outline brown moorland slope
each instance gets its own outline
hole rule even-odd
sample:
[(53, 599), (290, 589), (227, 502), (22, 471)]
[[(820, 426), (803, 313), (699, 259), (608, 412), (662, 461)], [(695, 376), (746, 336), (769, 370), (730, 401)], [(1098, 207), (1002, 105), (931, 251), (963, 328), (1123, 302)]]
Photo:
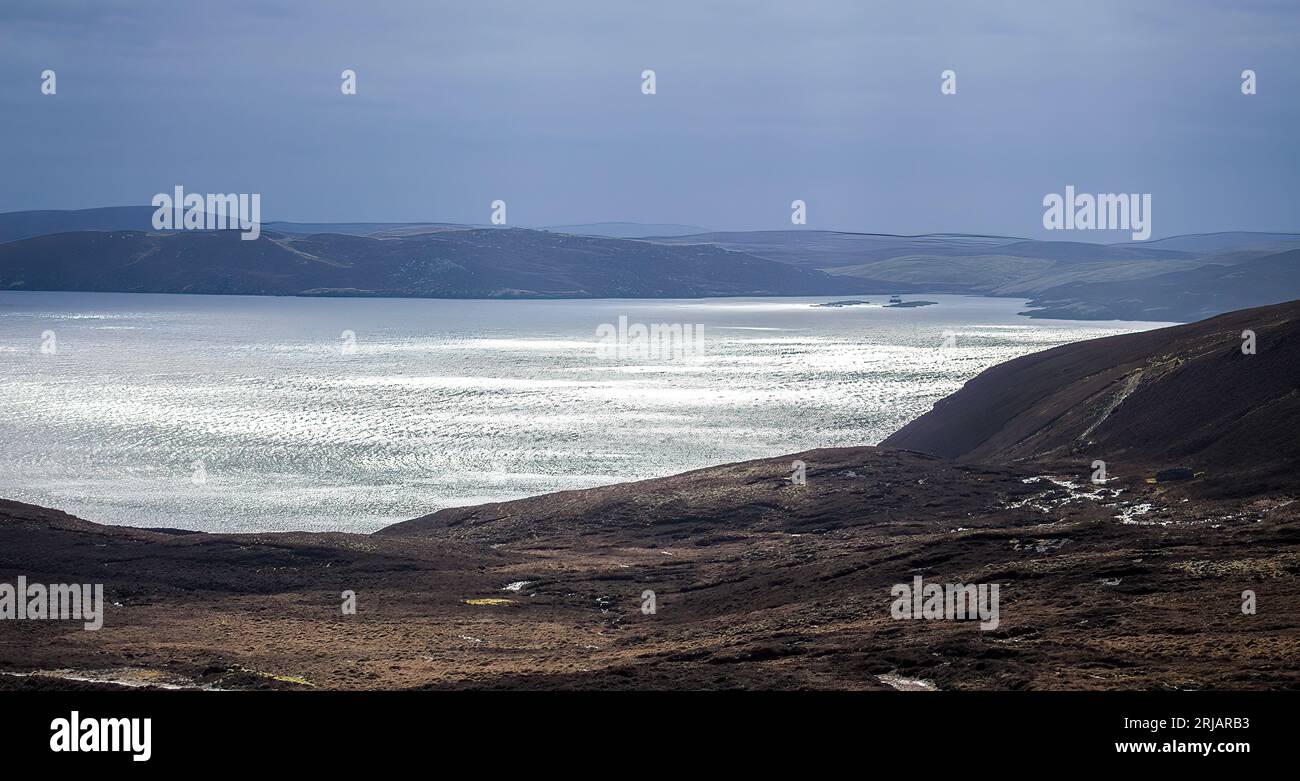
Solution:
[[(727, 465), (680, 476), (445, 513), (378, 534), (177, 534), (99, 526), (19, 504), (0, 507), (0, 581), (103, 582), (110, 605), (98, 633), (64, 621), (7, 622), (0, 629), (0, 688), (63, 688), (97, 682), (225, 688), (876, 689), (910, 685), (954, 689), (1300, 688), (1300, 511), (1283, 497), (1184, 502), (1177, 492), (1141, 484), (1081, 490), (1025, 470), (989, 468), (887, 449), (846, 448), (796, 454), (809, 465), (806, 485), (791, 484), (788, 457)], [(1000, 624), (990, 632), (969, 621), (901, 621), (890, 618), (891, 587), (919, 576), (934, 582), (1000, 583)], [(341, 591), (356, 591), (357, 615), (340, 614)], [(1257, 593), (1258, 615), (1240, 612), (1244, 589)], [(655, 593), (656, 610), (643, 613), (647, 590)]]
[[(1300, 477), (1300, 300), (1287, 303), (1234, 312), (1187, 325), (1070, 344), (993, 366), (884, 441), (881, 446), (908, 449), (971, 462), (1076, 464), (1072, 471), (1089, 474), (1093, 459), (1105, 460), (1113, 475), (1128, 469), (1146, 473), (1183, 465), (1205, 473), (1202, 482), (1209, 491), (1245, 496), (1264, 491), (1297, 488)], [(1255, 354), (1244, 354), (1242, 333), (1255, 333)]]

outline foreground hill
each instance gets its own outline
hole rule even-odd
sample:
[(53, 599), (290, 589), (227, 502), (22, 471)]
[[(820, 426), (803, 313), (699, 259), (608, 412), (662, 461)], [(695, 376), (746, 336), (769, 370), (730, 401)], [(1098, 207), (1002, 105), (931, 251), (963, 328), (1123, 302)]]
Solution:
[[(104, 582), (108, 607), (103, 629), (90, 633), (69, 622), (15, 622), (0, 635), (0, 689), (140, 684), (227, 688), (884, 689), (888, 688), (1003, 689), (1300, 688), (1299, 511), (1279, 497), (1253, 497), (1249, 504), (1181, 499), (1138, 483), (1117, 483), (1088, 496), (1025, 469), (984, 467), (878, 448), (844, 448), (722, 466), (674, 477), (444, 512), (369, 536), (345, 534), (184, 534), (100, 526), (24, 505), (0, 504), (0, 581)], [(999, 583), (1000, 625), (986, 632), (970, 621), (902, 621), (891, 618), (892, 588), (917, 576), (935, 583)], [(807, 463), (807, 484), (795, 486), (787, 477), (794, 458)], [(1151, 522), (1123, 522), (1126, 510), (1152, 504)], [(1242, 590), (1258, 594), (1258, 615), (1240, 613)], [(356, 593), (357, 615), (339, 611), (343, 591)]]
[[(433, 513), (371, 534), (211, 534), (101, 526), (30, 505), (0, 501), (0, 582), (103, 583), (109, 608), (97, 633), (63, 621), (17, 621), (0, 632), (0, 688), (156, 685), (227, 688), (772, 688), (1109, 689), (1300, 688), (1300, 489), (1284, 467), (1295, 461), (1297, 302), (1190, 325), (1064, 347), (995, 367), (890, 440), (896, 446), (825, 449), (714, 467), (675, 476)], [(892, 617), (893, 588), (919, 577), (930, 583), (998, 584), (1001, 611), (995, 629), (960, 620), (912, 621)], [(1147, 483), (1145, 470), (1189, 462), (1209, 473), (1187, 481)], [(1112, 479), (1100, 487), (1079, 476), (1094, 455), (1112, 460)], [(1232, 342), (1246, 326), (1258, 332), (1258, 354), (1244, 357)], [(355, 616), (339, 610), (344, 591), (358, 599)], [(807, 469), (804, 482), (790, 480), (798, 462)], [(1248, 591), (1255, 609), (1241, 610)]]
[(579, 236), (518, 229), (465, 229), (383, 238), (337, 234), (290, 235), (264, 232), (257, 240), (242, 241), (236, 231), (149, 233), (139, 231), (81, 232), (45, 235), (0, 245), (0, 289), (108, 292), (455, 297), (693, 297), (763, 295), (836, 295), (862, 292), (863, 283), (715, 247), (673, 247), (629, 240)]
[[(1220, 491), (1245, 495), (1264, 490), (1299, 487), (1300, 435), (1300, 301), (1235, 312), (1193, 324), (1066, 345), (993, 366), (881, 444), (981, 463), (1039, 462), (1076, 465), (1072, 471), (1089, 475), (1094, 458), (1106, 461), (1112, 473), (1124, 469), (1147, 472), (1183, 465), (1205, 473), (1204, 482)], [(1255, 332), (1255, 355), (1242, 354), (1243, 331)]]

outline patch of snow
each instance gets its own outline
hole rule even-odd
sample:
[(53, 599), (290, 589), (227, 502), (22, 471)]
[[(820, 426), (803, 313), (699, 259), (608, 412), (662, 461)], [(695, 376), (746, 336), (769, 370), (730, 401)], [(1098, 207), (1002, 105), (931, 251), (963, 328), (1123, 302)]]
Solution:
[(50, 677), (62, 680), (80, 682), (114, 684), (132, 688), (154, 687), (169, 690), (192, 689), (198, 688), (216, 690), (209, 686), (201, 686), (185, 677), (161, 671), (130, 668), (100, 670), (57, 669), (51, 670), (35, 670), (27, 673), (3, 671), (0, 675), (15, 677), (29, 677), (33, 676)]
[(892, 673), (876, 676), (879, 681), (899, 691), (934, 691), (938, 690), (934, 682), (922, 679), (911, 679), (902, 677)]
[(1104, 499), (1117, 497), (1123, 489), (1107, 489), (1103, 487), (1097, 487), (1091, 490), (1086, 490), (1085, 486), (1065, 478), (1050, 476), (1036, 476), (1022, 479), (1022, 483), (1031, 484), (1047, 482), (1066, 492), (1064, 496), (1059, 495), (1059, 491), (1051, 490), (1017, 501), (1005, 504), (1004, 509), (1019, 509), (1027, 506), (1045, 513), (1050, 513), (1052, 509), (1064, 506), (1078, 500), (1100, 501)]
[(1124, 523), (1141, 523), (1136, 519), (1151, 512), (1153, 508), (1152, 503), (1144, 503), (1118, 508), (1120, 512), (1114, 517)]

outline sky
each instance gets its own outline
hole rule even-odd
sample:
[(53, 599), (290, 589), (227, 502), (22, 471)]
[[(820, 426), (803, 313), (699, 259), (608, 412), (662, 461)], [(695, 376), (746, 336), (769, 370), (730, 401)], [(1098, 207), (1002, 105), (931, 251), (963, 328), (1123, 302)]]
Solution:
[[(1292, 0), (1093, 0), (1082, 2), (987, 0), (621, 1), (615, 0), (187, 3), (107, 0), (7, 1), (0, 5), (0, 211), (140, 204), (179, 184), (192, 193), (260, 193), (264, 220), (489, 222), (493, 200), (505, 200), (510, 225), (537, 226), (614, 221), (684, 224), (722, 230), (791, 229), (791, 201), (807, 203), (807, 228), (892, 233), (964, 232), (1045, 238), (1043, 197), (1072, 185), (1079, 192), (1152, 194), (1152, 237), (1229, 230), (1300, 231), (1300, 4)], [(1257, 95), (1242, 95), (1242, 70), (1256, 71)], [(357, 95), (340, 91), (343, 69), (357, 72)], [(956, 94), (941, 94), (941, 71), (956, 72)], [(56, 94), (42, 95), (42, 70), (56, 71)], [(1098, 232), (1081, 240), (1127, 241), (1127, 232)], [(655, 95), (643, 94), (642, 72), (655, 70)]]

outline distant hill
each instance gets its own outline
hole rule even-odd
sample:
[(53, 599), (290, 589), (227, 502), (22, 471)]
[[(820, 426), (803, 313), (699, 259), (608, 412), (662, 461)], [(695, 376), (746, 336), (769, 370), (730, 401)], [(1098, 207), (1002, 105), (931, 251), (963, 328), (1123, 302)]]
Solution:
[[(803, 229), (719, 232), (686, 225), (617, 222), (553, 226), (542, 231), (438, 222), (263, 223), (266, 245), (226, 245), (229, 236), (171, 239), (151, 229), (152, 206), (0, 213), (0, 283), (12, 289), (128, 289), (162, 292), (236, 292), (313, 295), (411, 295), (445, 297), (516, 296), (520, 297), (883, 294), (945, 293), (1029, 298), (1028, 317), (1065, 319), (1195, 321), (1221, 312), (1300, 298), (1300, 234), (1232, 232), (1108, 244), (971, 234), (892, 235)], [(108, 257), (140, 253), (115, 273), (95, 254), (109, 248)], [(394, 242), (387, 244), (348, 241), (345, 237)], [(10, 247), (6, 244), (40, 238), (46, 241)], [(108, 233), (135, 233), (141, 236), (105, 238)], [(154, 268), (172, 253), (179, 259)]]
[[(120, 206), (73, 210), (23, 211), (0, 213), (0, 243), (51, 234), (87, 231), (153, 231), (152, 219), (156, 209), (151, 206)], [(267, 221), (262, 224), (263, 229), (281, 233), (304, 235), (319, 233), (337, 233), (355, 235), (365, 235), (413, 233), (452, 229), (465, 229), (473, 226), (441, 222), (377, 222), (311, 223)]]
[(1285, 249), (1300, 248), (1300, 233), (1275, 233), (1234, 231), (1204, 234), (1192, 234), (1142, 242), (1131, 242), (1111, 245), (1117, 247), (1133, 247), (1145, 245), (1164, 250), (1172, 250), (1200, 254), (1210, 254), (1236, 250), (1259, 249), (1280, 251)]
[(455, 223), (423, 222), (415, 223), (364, 222), (346, 223), (305, 223), (276, 221), (264, 223), (263, 228), (273, 232), (297, 235), (309, 235), (323, 233), (328, 233), (363, 236), (397, 236), (451, 230), (460, 230), (474, 227)]
[(902, 293), (931, 292), (1025, 297), (1032, 299), (1030, 317), (1067, 319), (1193, 321), (1231, 310), (1300, 298), (1300, 266), (1293, 255), (1277, 254), (1300, 246), (1300, 235), (1239, 232), (1177, 237), (1151, 242), (1096, 244), (1074, 241), (1038, 241), (996, 236), (949, 234), (905, 236), (800, 230), (717, 233), (653, 239), (662, 244), (718, 246), (862, 281), (871, 289), (889, 289)]
[(1231, 310), (1281, 302), (1300, 297), (1300, 248), (1227, 265), (1212, 261), (1198, 267), (1139, 278), (1120, 279), (1100, 277), (1089, 281), (1075, 281), (1041, 290), (1029, 304), (1039, 308), (1029, 312), (1030, 316), (1043, 318), (1152, 320), (1157, 321), (1195, 321)]
[(707, 233), (708, 229), (696, 226), (673, 224), (647, 224), (628, 222), (603, 222), (599, 223), (549, 226), (540, 229), (552, 232), (615, 238), (634, 238), (678, 236)]
[(1197, 257), (1196, 253), (1156, 247), (1147, 242), (1115, 245), (1106, 245), (1068, 241), (1027, 241), (1011, 242), (997, 247), (981, 248), (967, 255), (1000, 255), (1060, 261), (1085, 262), (1108, 261), (1123, 261), (1145, 259), (1182, 260)]
[(0, 213), (0, 242), (8, 242), (37, 236), (68, 232), (87, 231), (152, 230), (152, 218), (155, 208), (147, 206), (121, 206), (74, 210), (54, 210), (24, 211)]
[(978, 254), (979, 250), (997, 247), (1020, 241), (1016, 238), (952, 234), (905, 236), (813, 230), (781, 230), (777, 231), (718, 232), (653, 239), (658, 243), (673, 244), (710, 244), (808, 268), (829, 269), (907, 255), (923, 255), (944, 256)]
[[(41, 210), (0, 213), (0, 243), (56, 233), (84, 231), (120, 231), (125, 230), (152, 231), (153, 206), (119, 206), (74, 210)], [(489, 226), (439, 221), (375, 221), (317, 222), (265, 221), (262, 228), (276, 232), (298, 235), (322, 233), (337, 233), (353, 235), (403, 235), (452, 229), (484, 228)], [(689, 225), (623, 222), (596, 223), (548, 226), (537, 229), (557, 233), (613, 238), (633, 238), (688, 235), (706, 233), (709, 229)]]
[(450, 297), (687, 297), (762, 295), (839, 295), (865, 292), (862, 281), (837, 277), (711, 246), (675, 247), (628, 240), (576, 236), (521, 229), (461, 229), (385, 239), (341, 234), (288, 235), (264, 231), (258, 240), (244, 242), (235, 231), (152, 233), (133, 231), (61, 233), (0, 244), (0, 289), (223, 294)]

